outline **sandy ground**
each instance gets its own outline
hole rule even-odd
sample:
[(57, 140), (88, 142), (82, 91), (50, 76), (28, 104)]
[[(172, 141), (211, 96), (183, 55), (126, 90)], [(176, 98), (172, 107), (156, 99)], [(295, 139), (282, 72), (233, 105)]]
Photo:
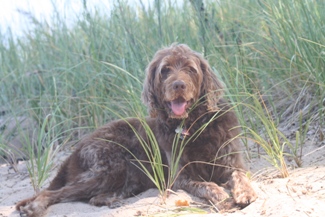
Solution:
[[(190, 195), (183, 191), (179, 191), (170, 195), (165, 204), (161, 204), (158, 191), (155, 189), (151, 189), (135, 197), (124, 200), (121, 207), (114, 209), (110, 209), (107, 207), (95, 207), (82, 202), (74, 202), (57, 204), (50, 207), (47, 212), (47, 216), (84, 217), (89, 216), (104, 217), (127, 216), (227, 216), (231, 217), (244, 216), (275, 216), (292, 217), (309, 216), (318, 217), (325, 216), (325, 144), (310, 141), (305, 144), (303, 155), (303, 166), (300, 168), (289, 167), (290, 176), (287, 178), (278, 178), (278, 172), (262, 157), (253, 157), (248, 163), (252, 172), (252, 183), (259, 196), (257, 200), (243, 210), (238, 210), (232, 213), (218, 213), (213, 207), (208, 205), (203, 201)], [(23, 161), (18, 165), (19, 173), (15, 173), (7, 164), (0, 164), (0, 217), (5, 216), (18, 217), (19, 213), (15, 209), (15, 203), (22, 199), (32, 196), (34, 192), (29, 179), (25, 163)], [(181, 200), (189, 202), (189, 206), (183, 207), (176, 206), (177, 200)], [(251, 150), (252, 156), (257, 156), (257, 150), (254, 145)], [(49, 180), (55, 176), (56, 171), (54, 170)], [(288, 161), (289, 165), (294, 165), (294, 161)]]

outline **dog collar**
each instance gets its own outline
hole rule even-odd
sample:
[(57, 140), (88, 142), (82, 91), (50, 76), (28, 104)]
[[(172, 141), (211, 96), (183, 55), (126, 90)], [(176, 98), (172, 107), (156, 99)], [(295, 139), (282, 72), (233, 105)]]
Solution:
[(187, 129), (184, 128), (180, 126), (178, 126), (175, 130), (176, 134), (179, 134), (180, 135), (180, 139), (184, 139), (185, 137), (190, 135)]

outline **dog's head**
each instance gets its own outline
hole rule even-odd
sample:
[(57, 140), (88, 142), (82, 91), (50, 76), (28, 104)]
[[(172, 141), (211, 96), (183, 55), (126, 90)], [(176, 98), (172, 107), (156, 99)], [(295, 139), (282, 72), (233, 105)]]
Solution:
[(190, 49), (187, 45), (181, 44), (177, 45), (173, 44), (172, 46), (159, 50), (155, 55), (153, 59), (146, 69), (146, 76), (142, 96), (143, 101), (148, 107), (149, 113), (151, 117), (157, 117), (160, 112), (167, 113), (168, 117), (178, 119), (187, 118), (190, 110), (194, 106), (205, 106), (207, 111), (213, 111), (217, 109), (217, 102), (221, 97), (223, 92), (221, 84), (211, 69), (207, 61), (198, 53)]

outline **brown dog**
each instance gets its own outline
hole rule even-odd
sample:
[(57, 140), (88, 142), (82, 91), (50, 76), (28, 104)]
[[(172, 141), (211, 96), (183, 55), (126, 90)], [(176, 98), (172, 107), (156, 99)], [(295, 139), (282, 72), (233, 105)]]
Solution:
[[(201, 55), (191, 50), (188, 46), (180, 44), (159, 50), (147, 68), (143, 92), (143, 101), (148, 107), (150, 115), (145, 121), (151, 129), (155, 136), (160, 148), (163, 164), (171, 165), (172, 155), (176, 152), (180, 153), (180, 146), (185, 147), (182, 151), (178, 167), (179, 173), (172, 189), (182, 189), (196, 196), (207, 199), (213, 203), (220, 209), (228, 209), (235, 206), (244, 207), (256, 199), (256, 195), (245, 174), (245, 169), (240, 152), (240, 143), (237, 138), (239, 131), (237, 118), (231, 108), (222, 97), (222, 86), (206, 61)], [(76, 150), (65, 162), (48, 188), (31, 198), (19, 202), (16, 207), (23, 216), (41, 216), (49, 205), (62, 202), (88, 200), (90, 204), (98, 206), (106, 205), (113, 208), (120, 199), (130, 197), (155, 186), (145, 174), (139, 170), (135, 159), (145, 162), (148, 158), (139, 141), (138, 135), (149, 144), (143, 125), (139, 119), (133, 118), (112, 122), (98, 129), (93, 133), (80, 141)], [(221, 185), (225, 186), (231, 190), (232, 196), (231, 198)], [(179, 139), (177, 144), (178, 148), (172, 149), (175, 138)], [(152, 173), (150, 165), (146, 165), (148, 170)]]

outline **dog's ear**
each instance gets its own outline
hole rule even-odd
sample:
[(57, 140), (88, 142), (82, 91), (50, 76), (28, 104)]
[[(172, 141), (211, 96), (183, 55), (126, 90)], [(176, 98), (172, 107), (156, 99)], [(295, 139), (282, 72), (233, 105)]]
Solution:
[(204, 97), (209, 111), (215, 111), (219, 110), (217, 104), (221, 97), (222, 98), (224, 92), (222, 83), (219, 81), (217, 77), (212, 70), (207, 60), (205, 59), (200, 55), (198, 55), (198, 56), (200, 60), (200, 65), (203, 75), (202, 83), (201, 88), (201, 96), (203, 96)]
[(155, 95), (154, 94), (155, 84), (155, 80), (156, 72), (158, 64), (158, 60), (156, 59), (154, 59), (148, 66), (146, 69), (146, 76), (143, 84), (142, 99), (143, 103), (147, 106), (148, 112), (150, 117), (157, 117), (157, 100)]

